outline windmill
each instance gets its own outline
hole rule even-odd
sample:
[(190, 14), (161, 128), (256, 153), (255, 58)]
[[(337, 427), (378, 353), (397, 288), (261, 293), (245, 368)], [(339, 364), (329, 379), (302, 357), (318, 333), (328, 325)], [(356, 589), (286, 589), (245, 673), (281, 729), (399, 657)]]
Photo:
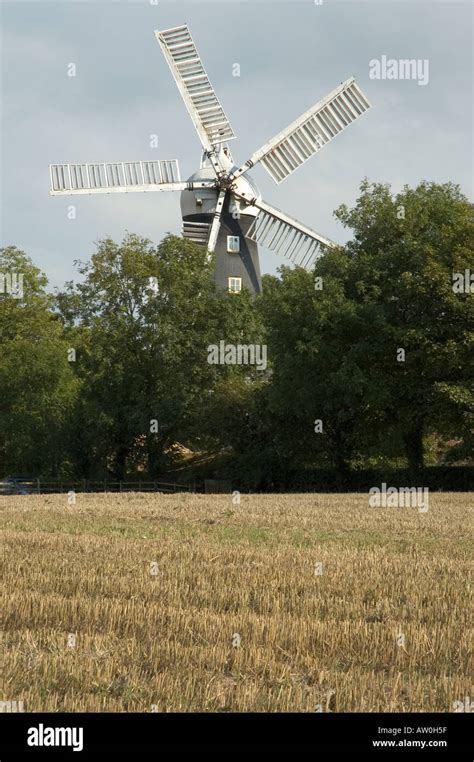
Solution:
[(352, 77), (348, 79), (261, 147), (241, 166), (235, 165), (228, 144), (235, 135), (207, 75), (187, 25), (154, 32), (202, 143), (203, 151), (199, 169), (186, 181), (181, 181), (177, 160), (140, 161), (132, 162), (50, 165), (51, 195), (165, 191), (181, 191), (182, 232), (184, 237), (215, 252), (215, 279), (221, 287), (235, 293), (245, 287), (256, 294), (262, 290), (257, 245), (261, 245), (310, 270), (323, 248), (335, 246), (333, 242), (263, 200), (248, 171), (259, 162), (276, 183), (280, 183), (368, 109), (370, 104)]

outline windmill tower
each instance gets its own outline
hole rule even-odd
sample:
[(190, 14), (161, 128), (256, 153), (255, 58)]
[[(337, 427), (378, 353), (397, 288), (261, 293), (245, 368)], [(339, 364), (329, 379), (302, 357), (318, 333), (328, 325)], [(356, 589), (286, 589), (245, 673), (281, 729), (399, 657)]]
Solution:
[(51, 195), (133, 192), (181, 191), (182, 232), (184, 237), (204, 246), (215, 255), (215, 279), (222, 288), (236, 293), (245, 288), (254, 293), (262, 291), (258, 251), (259, 244), (289, 259), (300, 266), (310, 270), (323, 248), (334, 246), (333, 242), (264, 201), (248, 172), (259, 161), (276, 183), (280, 183), (369, 108), (370, 103), (352, 78), (348, 79), (260, 148), (241, 167), (234, 164), (228, 143), (235, 135), (207, 75), (188, 28), (184, 25), (155, 33), (202, 144), (203, 151), (199, 169), (185, 182), (181, 181), (177, 160), (140, 161), (132, 162), (50, 165)]

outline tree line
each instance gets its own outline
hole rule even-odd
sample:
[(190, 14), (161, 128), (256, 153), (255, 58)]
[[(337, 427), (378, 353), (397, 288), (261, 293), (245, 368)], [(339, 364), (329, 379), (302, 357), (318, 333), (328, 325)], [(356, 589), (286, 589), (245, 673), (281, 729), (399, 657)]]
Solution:
[[(76, 262), (80, 280), (51, 291), (46, 277), (24, 252), (11, 245), (0, 250), (0, 452), (0, 477), (9, 474), (94, 479), (156, 478), (172, 470), (184, 475), (199, 462), (208, 462), (209, 472), (229, 474), (244, 489), (271, 488), (275, 475), (297, 469), (328, 468), (342, 476), (363, 468), (406, 466), (416, 475), (428, 464), (472, 463), (474, 410), (473, 365), (474, 220), (472, 206), (456, 185), (427, 183), (394, 194), (388, 185), (364, 182), (354, 207), (339, 206), (334, 215), (352, 232), (347, 245), (324, 251), (312, 272), (281, 266), (278, 277), (264, 275), (262, 295), (223, 293), (213, 281), (213, 260), (203, 248), (170, 234), (157, 245), (133, 233), (120, 242), (100, 240), (90, 260)], [(20, 274), (22, 294), (10, 286)]]

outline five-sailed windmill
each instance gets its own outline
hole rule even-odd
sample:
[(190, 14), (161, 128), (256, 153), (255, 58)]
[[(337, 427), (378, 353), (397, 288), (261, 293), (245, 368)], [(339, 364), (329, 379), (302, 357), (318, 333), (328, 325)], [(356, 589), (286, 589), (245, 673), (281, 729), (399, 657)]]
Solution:
[(185, 25), (155, 33), (201, 141), (203, 152), (199, 170), (185, 182), (181, 182), (177, 160), (55, 165), (50, 165), (51, 195), (181, 190), (181, 209), (183, 221), (183, 236), (215, 252), (216, 265), (215, 276), (219, 285), (230, 291), (240, 291), (243, 287), (257, 293), (261, 290), (258, 244), (286, 257), (300, 266), (311, 269), (321, 250), (335, 245), (328, 239), (262, 200), (259, 191), (247, 173), (259, 161), (277, 183), (282, 181), (367, 110), (371, 106), (353, 78), (347, 80), (259, 149), (240, 168), (234, 164), (227, 142), (236, 137), (206, 73), (187, 25)]

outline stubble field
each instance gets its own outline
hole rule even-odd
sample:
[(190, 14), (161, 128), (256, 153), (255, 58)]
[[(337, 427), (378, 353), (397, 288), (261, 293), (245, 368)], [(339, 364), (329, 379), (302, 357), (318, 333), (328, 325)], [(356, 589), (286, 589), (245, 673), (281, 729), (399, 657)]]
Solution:
[(24, 711), (305, 711), (452, 712), (456, 702), (474, 694), (471, 682), (468, 580), (472, 543), (469, 509), (472, 495), (442, 493), (431, 495), (427, 513), (411, 508), (372, 508), (366, 495), (242, 495), (239, 506), (229, 496), (135, 494), (77, 495), (76, 505), (68, 505), (67, 495), (0, 497), (3, 532), (3, 593), (2, 658), (5, 667), (1, 699), (23, 701)]

